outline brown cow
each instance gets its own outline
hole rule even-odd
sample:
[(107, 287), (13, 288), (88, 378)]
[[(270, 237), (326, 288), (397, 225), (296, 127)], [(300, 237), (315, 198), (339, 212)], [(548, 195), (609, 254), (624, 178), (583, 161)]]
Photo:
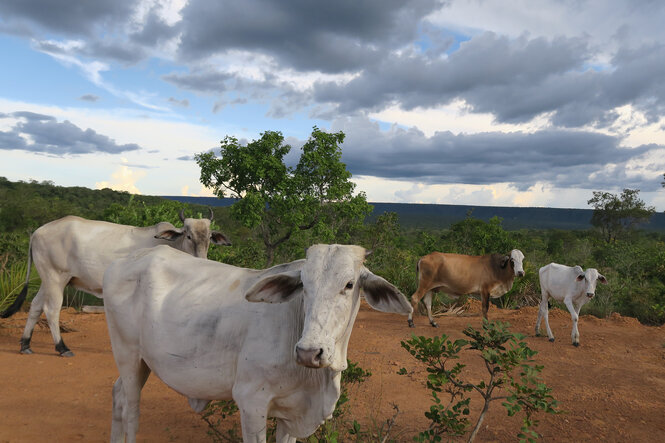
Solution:
[[(516, 276), (524, 276), (523, 264), (524, 254), (515, 248), (508, 255), (492, 254), (476, 256), (448, 253), (433, 252), (421, 258), (417, 266), (419, 285), (417, 290), (412, 296), (411, 303), (415, 311), (419, 301), (423, 299), (430, 323), (434, 327), (439, 327), (432, 317), (431, 308), (432, 292), (442, 291), (454, 297), (463, 295), (474, 294), (481, 296), (483, 316), (486, 320), (490, 297), (495, 298), (502, 296), (511, 289)], [(411, 313), (408, 319), (409, 326), (414, 327)]]

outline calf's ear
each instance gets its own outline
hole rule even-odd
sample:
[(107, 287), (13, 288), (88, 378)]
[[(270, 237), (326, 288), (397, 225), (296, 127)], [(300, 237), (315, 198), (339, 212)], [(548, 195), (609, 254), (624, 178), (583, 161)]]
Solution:
[(269, 276), (263, 278), (254, 284), (245, 294), (245, 298), (250, 302), (282, 303), (288, 301), (297, 293), (297, 289), (302, 288), (302, 283), (300, 271), (293, 271)]
[(167, 240), (171, 241), (175, 241), (178, 238), (183, 235), (184, 231), (183, 231), (179, 229), (169, 229), (162, 231), (155, 235), (154, 238)]
[(211, 240), (213, 244), (224, 246), (231, 246), (232, 244), (230, 240), (222, 233), (218, 231), (212, 231), (211, 234)]
[(411, 305), (405, 296), (394, 286), (381, 277), (374, 274), (363, 266), (358, 281), (361, 290), (366, 300), (371, 307), (379, 311), (383, 312), (405, 314), (409, 314), (413, 312)]

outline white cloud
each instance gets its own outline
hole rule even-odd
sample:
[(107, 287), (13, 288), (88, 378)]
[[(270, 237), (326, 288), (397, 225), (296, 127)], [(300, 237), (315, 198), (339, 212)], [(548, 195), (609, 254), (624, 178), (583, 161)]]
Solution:
[(467, 104), (462, 100), (456, 100), (451, 104), (434, 109), (425, 109), (417, 108), (407, 111), (395, 106), (370, 114), (370, 118), (398, 125), (417, 128), (429, 137), (440, 131), (449, 131), (455, 134), (470, 134), (495, 131), (532, 133), (550, 126), (548, 114), (541, 115), (526, 123), (518, 124), (497, 123), (493, 115), (489, 113), (471, 113)]
[[(141, 191), (136, 187), (136, 182), (140, 180), (146, 176), (146, 172), (141, 170), (135, 170), (124, 164), (123, 164), (111, 174), (111, 181), (103, 181), (95, 183), (95, 188), (98, 189), (109, 188), (118, 191), (125, 191), (136, 194), (141, 194)], [(122, 163), (127, 163), (126, 159), (122, 157)]]

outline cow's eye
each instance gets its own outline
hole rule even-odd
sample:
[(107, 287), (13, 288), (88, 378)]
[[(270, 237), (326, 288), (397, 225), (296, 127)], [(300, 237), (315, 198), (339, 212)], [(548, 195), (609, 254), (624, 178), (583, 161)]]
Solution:
[(346, 285), (346, 289), (352, 289), (354, 285), (354, 282), (353, 281), (349, 281)]
[(191, 240), (191, 235), (187, 235), (187, 239)]

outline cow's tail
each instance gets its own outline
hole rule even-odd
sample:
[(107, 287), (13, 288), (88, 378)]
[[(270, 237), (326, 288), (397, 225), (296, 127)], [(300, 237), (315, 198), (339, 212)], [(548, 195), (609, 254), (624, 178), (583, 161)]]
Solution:
[(31, 237), (29, 245), (28, 262), (26, 280), (23, 288), (11, 306), (8, 307), (4, 312), (0, 313), (0, 318), (7, 318), (19, 311), (26, 299), (28, 291), (30, 276), (32, 261), (32, 237)]

